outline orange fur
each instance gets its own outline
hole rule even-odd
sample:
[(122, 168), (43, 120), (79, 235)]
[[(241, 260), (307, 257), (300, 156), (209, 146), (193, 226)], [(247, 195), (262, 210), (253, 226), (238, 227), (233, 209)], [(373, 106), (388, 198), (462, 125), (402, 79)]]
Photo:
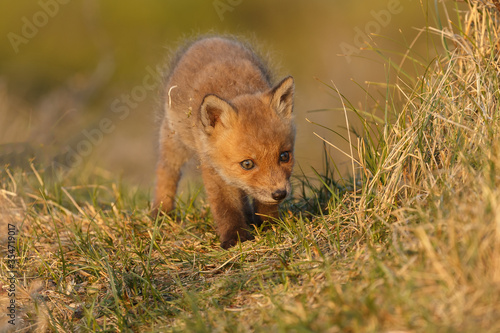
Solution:
[(181, 175), (181, 168), (188, 159), (195, 157), (199, 162), (208, 199), (223, 249), (234, 246), (238, 240), (244, 241), (252, 238), (248, 224), (258, 224), (262, 219), (255, 213), (277, 218), (278, 214), (278, 205), (291, 190), (290, 178), (294, 161), (293, 154), (295, 131), (292, 117), (294, 86), (293, 79), (289, 76), (272, 88), (270, 81), (270, 76), (262, 62), (249, 48), (234, 40), (218, 37), (200, 39), (190, 45), (178, 58), (167, 80), (165, 88), (165, 112), (160, 132), (160, 153), (156, 174), (154, 209), (167, 212), (173, 209), (177, 185)]

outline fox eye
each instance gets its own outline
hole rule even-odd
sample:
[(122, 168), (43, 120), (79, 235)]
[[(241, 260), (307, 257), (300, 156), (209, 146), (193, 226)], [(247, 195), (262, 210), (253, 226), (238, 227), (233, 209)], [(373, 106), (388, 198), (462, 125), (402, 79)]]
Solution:
[(240, 163), (241, 167), (246, 170), (250, 170), (254, 168), (255, 167), (255, 163), (250, 159), (248, 159), (241, 162)]
[(286, 163), (289, 162), (290, 158), (290, 153), (287, 151), (280, 153), (279, 161), (282, 162)]

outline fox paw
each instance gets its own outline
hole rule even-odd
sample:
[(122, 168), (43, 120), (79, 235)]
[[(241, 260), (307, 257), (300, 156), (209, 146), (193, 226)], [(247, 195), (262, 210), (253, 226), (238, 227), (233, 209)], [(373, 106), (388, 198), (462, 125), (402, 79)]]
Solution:
[(156, 219), (157, 217), (161, 217), (165, 215), (167, 215), (159, 208), (154, 208), (149, 212), (149, 216), (153, 219)]
[(221, 247), (226, 250), (238, 244), (238, 241), (244, 242), (245, 241), (254, 239), (253, 235), (250, 232), (246, 231), (239, 231), (230, 236), (221, 237)]

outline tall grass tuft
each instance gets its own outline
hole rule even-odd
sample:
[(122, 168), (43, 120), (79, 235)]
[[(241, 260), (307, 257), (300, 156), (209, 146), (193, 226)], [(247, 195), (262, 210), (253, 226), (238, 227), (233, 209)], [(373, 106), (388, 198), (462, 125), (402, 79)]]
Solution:
[[(451, 330), (468, 331), (477, 329), (494, 332), (500, 330), (500, 225), (500, 158), (499, 122), (500, 112), (500, 15), (492, 3), (470, 1), (466, 11), (458, 12), (458, 25), (438, 29), (429, 26), (423, 33), (437, 35), (444, 45), (442, 53), (423, 69), (424, 75), (409, 80), (405, 74), (388, 92), (383, 112), (390, 120), (379, 131), (378, 142), (359, 138), (357, 148), (359, 154), (357, 174), (363, 181), (360, 189), (349, 197), (349, 210), (359, 226), (359, 232), (368, 238), (378, 231), (390, 236), (388, 250), (392, 257), (379, 263), (391, 276), (383, 283), (397, 284), (386, 291), (405, 297), (396, 311), (408, 317), (402, 322), (401, 316), (389, 316), (393, 323), (408, 328), (425, 328), (431, 331)], [(422, 64), (409, 56), (405, 61), (413, 61), (416, 68)], [(401, 265), (397, 269), (384, 267), (397, 262)]]

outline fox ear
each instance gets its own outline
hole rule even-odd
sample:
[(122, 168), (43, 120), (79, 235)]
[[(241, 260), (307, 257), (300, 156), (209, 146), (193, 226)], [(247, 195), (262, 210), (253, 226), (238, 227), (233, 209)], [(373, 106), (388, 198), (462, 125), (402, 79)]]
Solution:
[(236, 116), (236, 112), (231, 104), (215, 95), (210, 94), (205, 96), (201, 105), (201, 121), (207, 134), (211, 134), (215, 128), (217, 124), (221, 125), (225, 127), (229, 127), (232, 119)]
[(293, 108), (294, 86), (294, 81), (292, 76), (288, 76), (275, 86), (271, 91), (271, 107), (281, 116), (285, 118), (291, 118)]

